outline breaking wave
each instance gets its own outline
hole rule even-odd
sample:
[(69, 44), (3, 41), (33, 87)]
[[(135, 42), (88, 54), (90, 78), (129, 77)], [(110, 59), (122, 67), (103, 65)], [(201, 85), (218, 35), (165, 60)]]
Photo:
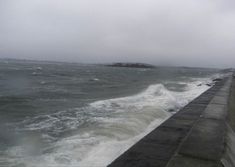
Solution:
[[(146, 90), (136, 95), (126, 97), (102, 100), (91, 103), (84, 107), (63, 111), (53, 114), (40, 116), (24, 121), (19, 129), (23, 130), (40, 131), (41, 137), (45, 140), (54, 141), (48, 146), (43, 146), (36, 141), (26, 142), (22, 142), (19, 146), (13, 147), (8, 150), (8, 154), (11, 158), (11, 163), (21, 164), (27, 167), (44, 167), (48, 166), (67, 167), (77, 166), (82, 167), (97, 167), (106, 166), (126, 150), (176, 112), (210, 87), (204, 83), (211, 81), (207, 79), (199, 79), (192, 82), (179, 82), (174, 85), (178, 84), (185, 85), (182, 91), (173, 91), (169, 89), (163, 84), (150, 85)], [(57, 135), (63, 135), (65, 136), (57, 140)], [(32, 150), (38, 150), (37, 154), (32, 154)], [(65, 135), (67, 131), (73, 131), (69, 135)]]

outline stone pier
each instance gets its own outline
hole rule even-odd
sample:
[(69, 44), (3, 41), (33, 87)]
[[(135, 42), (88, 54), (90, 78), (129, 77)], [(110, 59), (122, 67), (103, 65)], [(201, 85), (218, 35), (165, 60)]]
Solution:
[(227, 112), (230, 107), (235, 101), (231, 102), (230, 93), (232, 84), (234, 85), (233, 77), (231, 76), (215, 83), (216, 84), (198, 97), (174, 115), (167, 120), (154, 130), (143, 138), (124, 153), (110, 164), (108, 167), (223, 167), (224, 162), (232, 165), (230, 161), (226, 159), (224, 155), (228, 149), (227, 140), (228, 133), (227, 135), (228, 128), (235, 120), (228, 119)]

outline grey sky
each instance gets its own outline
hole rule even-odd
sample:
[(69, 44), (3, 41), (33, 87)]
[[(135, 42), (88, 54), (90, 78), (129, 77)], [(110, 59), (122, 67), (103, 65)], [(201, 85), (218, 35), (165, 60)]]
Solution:
[(144, 62), (148, 63), (166, 65), (202, 66), (219, 67), (235, 67), (235, 0), (0, 0), (0, 57), (68, 61), (94, 63), (122, 61)]

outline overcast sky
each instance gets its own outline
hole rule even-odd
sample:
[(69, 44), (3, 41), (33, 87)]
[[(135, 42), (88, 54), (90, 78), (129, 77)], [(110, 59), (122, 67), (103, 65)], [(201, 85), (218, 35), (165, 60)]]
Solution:
[(201, 66), (216, 67), (235, 67), (235, 0), (0, 0), (0, 58), (16, 58), (45, 60), (68, 61), (74, 61), (84, 63), (103, 63), (121, 61), (143, 62), (147, 63), (163, 65)]

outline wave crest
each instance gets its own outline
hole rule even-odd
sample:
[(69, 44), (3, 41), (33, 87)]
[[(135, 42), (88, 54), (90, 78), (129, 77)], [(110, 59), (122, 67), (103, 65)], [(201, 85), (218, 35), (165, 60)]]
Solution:
[(70, 129), (76, 129), (77, 133), (71, 136), (66, 137), (56, 142), (51, 146), (53, 151), (33, 158), (29, 158), (25, 159), (26, 156), (19, 154), (20, 160), (16, 160), (19, 162), (26, 163), (26, 166), (64, 166), (87, 166), (92, 167), (101, 166), (105, 166), (121, 154), (132, 145), (155, 128), (172, 115), (171, 109), (172, 110), (176, 111), (185, 105), (210, 87), (203, 85), (198, 87), (198, 81), (185, 83), (184, 91), (178, 92), (169, 90), (162, 84), (151, 85), (145, 90), (138, 94), (132, 96), (103, 100), (97, 101), (89, 104), (87, 107), (74, 109), (67, 111), (59, 112), (53, 115), (35, 118), (34, 120), (30, 120), (24, 122), (25, 126), (24, 128), (30, 130), (39, 130), (46, 133), (49, 131), (61, 133)]

